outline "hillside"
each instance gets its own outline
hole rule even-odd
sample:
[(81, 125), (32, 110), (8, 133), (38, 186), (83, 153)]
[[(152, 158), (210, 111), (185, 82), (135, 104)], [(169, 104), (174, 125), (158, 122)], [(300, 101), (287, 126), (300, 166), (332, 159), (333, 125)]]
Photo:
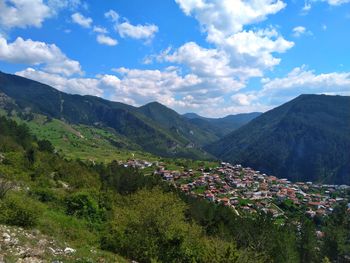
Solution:
[(217, 142), (207, 147), (207, 150), (223, 160), (245, 165), (279, 177), (285, 177), (294, 181), (316, 181), (328, 183), (350, 184), (350, 97), (340, 96), (310, 95), (302, 95), (293, 100), (261, 115), (246, 125), (228, 135)]
[[(26, 125), (18, 125), (13, 121), (0, 117), (0, 248), (0, 260), (6, 262), (129, 262), (133, 260), (139, 262), (215, 262), (219, 263), (238, 262), (250, 262), (257, 257), (262, 258), (262, 252), (250, 251), (248, 247), (237, 248), (234, 241), (209, 235), (195, 219), (189, 219), (189, 211), (195, 211), (189, 207), (195, 204), (186, 203), (156, 176), (145, 175), (140, 171), (114, 162), (107, 164), (95, 164), (78, 161), (68, 161), (56, 154), (50, 142), (37, 139), (31, 135)], [(212, 211), (217, 208), (211, 206)]]
[(182, 116), (173, 110), (157, 102), (152, 102), (141, 107), (137, 110), (143, 114), (154, 121), (162, 126), (170, 130), (173, 136), (180, 136), (188, 139), (189, 143), (193, 142), (195, 144), (203, 146), (220, 138), (213, 133), (213, 130), (206, 130), (194, 124), (188, 119)]
[[(9, 113), (16, 111), (20, 114), (29, 115), (33, 113), (40, 114), (48, 117), (48, 120), (55, 119), (62, 121), (70, 125), (84, 125), (104, 129), (113, 129), (116, 134), (122, 138), (126, 138), (131, 142), (139, 146), (144, 151), (163, 156), (170, 157), (175, 156), (179, 157), (198, 158), (207, 159), (209, 155), (200, 149), (201, 145), (197, 144), (197, 141), (193, 142), (182, 134), (176, 132), (162, 123), (158, 123), (144, 115), (141, 110), (132, 106), (121, 103), (108, 101), (97, 97), (89, 96), (72, 95), (61, 92), (47, 85), (21, 77), (0, 72), (0, 89), (1, 97), (0, 106)], [(216, 137), (209, 134), (204, 134), (211, 137), (208, 141), (213, 141)], [(202, 141), (206, 141), (203, 137)]]

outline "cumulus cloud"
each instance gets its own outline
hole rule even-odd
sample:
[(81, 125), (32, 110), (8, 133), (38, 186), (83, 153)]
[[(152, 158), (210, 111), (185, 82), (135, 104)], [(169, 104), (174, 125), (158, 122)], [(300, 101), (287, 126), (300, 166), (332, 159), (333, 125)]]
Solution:
[(256, 96), (253, 94), (238, 93), (231, 96), (231, 98), (232, 102), (236, 105), (243, 106), (247, 106), (251, 105), (252, 101), (256, 99)]
[(16, 27), (21, 28), (25, 28), (31, 26), (37, 27), (41, 27), (44, 20), (52, 15), (48, 6), (41, 0), (25, 0), (27, 1), (19, 0), (0, 0), (0, 8), (1, 12), (0, 19), (0, 28), (7, 29), (15, 28)]
[[(238, 78), (242, 80), (246, 80), (252, 77), (257, 77), (262, 76), (264, 71), (272, 68), (280, 63), (280, 58), (275, 57), (275, 54), (284, 52), (293, 47), (294, 43), (283, 38), (275, 28), (271, 26), (265, 29), (252, 29), (246, 30), (245, 26), (251, 25), (265, 20), (270, 15), (275, 14), (285, 8), (286, 4), (282, 1), (278, 0), (248, 1), (234, 0), (213, 0), (209, 1), (199, 0), (177, 0), (177, 2), (186, 15), (192, 16), (196, 18), (207, 36), (206, 40), (215, 47), (211, 49), (210, 54), (215, 54), (220, 69), (225, 64), (225, 73), (230, 75), (233, 78)], [(196, 68), (203, 67), (202, 71), (207, 71), (208, 63), (204, 56), (201, 61), (197, 60), (197, 64)], [(191, 57), (186, 60), (193, 60)], [(182, 45), (179, 49), (183, 49)], [(214, 72), (218, 70), (212, 69)]]
[(116, 29), (120, 36), (124, 38), (124, 37), (128, 37), (136, 39), (152, 39), (157, 32), (158, 32), (158, 28), (157, 26), (153, 24), (147, 25), (133, 25), (128, 22), (123, 22), (123, 23), (116, 25)]
[[(92, 31), (92, 32), (97, 33), (96, 40), (99, 44), (110, 46), (114, 46), (118, 44), (118, 41), (114, 38), (111, 37), (107, 35), (109, 31), (105, 28), (100, 26), (93, 26)], [(79, 13), (75, 13), (71, 16), (73, 22), (80, 25), (81, 26), (87, 28), (91, 28), (93, 23), (93, 21), (90, 17), (85, 17)], [(112, 10), (111, 10), (107, 12), (106, 11), (105, 16), (113, 21), (117, 21), (119, 16), (117, 13)]]
[(2, 60), (11, 63), (15, 63), (31, 65), (43, 65), (46, 70), (53, 73), (58, 73), (63, 74), (68, 76), (77, 73), (82, 74), (80, 63), (77, 61), (69, 59), (55, 44), (47, 44), (44, 42), (34, 41), (30, 39), (25, 40), (19, 36), (13, 43), (8, 43), (6, 39), (0, 36), (0, 60)]
[(293, 36), (296, 37), (301, 37), (303, 35), (312, 35), (312, 32), (307, 30), (304, 26), (296, 26), (298, 27), (294, 27), (292, 31)]
[[(131, 24), (126, 18), (120, 18), (119, 14), (115, 11), (111, 9), (112, 10), (110, 10), (104, 14), (106, 18), (113, 22), (114, 22), (114, 27), (121, 37), (123, 38), (130, 37), (128, 38), (138, 39), (151, 40), (158, 31), (159, 30), (157, 26), (153, 24), (149, 24), (141, 25), (142, 24), (135, 25)], [(118, 21), (120, 20), (124, 20), (124, 22)]]
[(35, 80), (51, 86), (61, 91), (70, 93), (75, 94), (88, 95), (103, 96), (103, 90), (99, 86), (99, 80), (92, 78), (67, 78), (58, 74), (49, 73), (31, 68), (26, 69), (15, 73), (17, 75)]
[(117, 40), (105, 35), (101, 34), (100, 34), (98, 35), (97, 36), (97, 41), (98, 43), (110, 46), (114, 46), (118, 44), (118, 41)]
[(93, 21), (90, 17), (86, 17), (79, 13), (75, 13), (71, 15), (72, 21), (77, 24), (85, 28), (90, 28)]
[(262, 90), (258, 94), (258, 98), (265, 98), (268, 96), (270, 102), (277, 104), (283, 103), (301, 94), (327, 94), (350, 95), (350, 72), (336, 72), (316, 74), (313, 70), (308, 70), (305, 66), (295, 68), (284, 77), (272, 79), (268, 79), (264, 81)]
[(266, 69), (270, 69), (280, 63), (280, 58), (274, 57), (273, 53), (283, 53), (294, 46), (293, 42), (285, 40), (275, 29), (267, 29), (263, 30), (251, 31), (253, 30), (239, 32), (221, 41), (219, 47), (226, 51), (230, 55), (231, 63), (235, 66), (244, 65), (248, 67), (255, 68), (256, 70), (260, 69), (262, 71)]
[(260, 72), (253, 69), (242, 67), (232, 67), (230, 64), (230, 60), (226, 55), (224, 51), (220, 51), (216, 49), (206, 49), (193, 42), (188, 42), (173, 52), (169, 49), (158, 57), (159, 60), (164, 60), (168, 62), (176, 63), (184, 65), (188, 67), (190, 71), (201, 79), (201, 86), (196, 88), (200, 89), (204, 87), (207, 89), (211, 89), (211, 92), (220, 92), (220, 94), (237, 90), (244, 87), (244, 83), (247, 76), (260, 76)]
[(246, 1), (242, 0), (213, 0), (209, 1), (203, 0), (175, 0), (186, 15), (193, 15), (200, 23), (204, 30), (208, 32), (209, 35), (224, 34), (224, 36), (228, 36), (243, 30), (243, 26), (256, 23), (265, 20), (268, 15), (275, 14), (287, 6), (283, 1), (277, 0)]

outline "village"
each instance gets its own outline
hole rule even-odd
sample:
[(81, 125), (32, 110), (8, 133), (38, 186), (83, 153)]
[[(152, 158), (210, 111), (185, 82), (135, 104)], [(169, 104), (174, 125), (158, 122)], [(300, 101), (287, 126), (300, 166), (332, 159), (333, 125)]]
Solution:
[[(156, 167), (154, 174), (159, 176), (185, 193), (191, 195), (230, 207), (234, 210), (237, 215), (244, 214), (253, 214), (261, 211), (272, 214), (274, 218), (283, 217), (287, 217), (288, 212), (292, 209), (297, 209), (301, 211), (311, 218), (317, 216), (321, 217), (331, 213), (336, 204), (342, 202), (349, 202), (345, 194), (350, 188), (348, 185), (337, 185), (315, 184), (311, 182), (299, 182), (293, 183), (285, 179), (280, 179), (274, 176), (270, 176), (250, 168), (245, 168), (240, 165), (233, 165), (229, 163), (223, 163), (215, 168), (200, 168), (196, 170), (186, 169), (184, 171), (166, 170), (164, 165), (160, 164), (133, 160), (124, 164), (124, 166), (130, 166), (139, 168)], [(350, 202), (347, 207), (350, 209)]]

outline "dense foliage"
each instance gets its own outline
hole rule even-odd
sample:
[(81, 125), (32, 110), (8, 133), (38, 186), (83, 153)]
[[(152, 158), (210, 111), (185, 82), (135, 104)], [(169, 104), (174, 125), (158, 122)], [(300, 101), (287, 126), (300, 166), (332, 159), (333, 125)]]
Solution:
[(303, 95), (260, 116), (241, 128), (208, 147), (209, 151), (221, 159), (235, 163), (240, 163), (245, 166), (249, 166), (269, 174), (275, 175), (281, 178), (288, 178), (294, 181), (309, 181), (340, 184), (350, 184), (350, 97), (340, 96), (312, 95)]

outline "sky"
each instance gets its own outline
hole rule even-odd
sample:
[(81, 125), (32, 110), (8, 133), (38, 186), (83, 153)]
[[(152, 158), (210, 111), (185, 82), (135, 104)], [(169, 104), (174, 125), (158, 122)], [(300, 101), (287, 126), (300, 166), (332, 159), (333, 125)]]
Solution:
[(68, 93), (86, 95), (92, 95), (137, 106), (157, 101), (181, 113), (194, 112), (204, 116), (215, 117), (254, 111), (266, 111), (303, 94), (350, 95), (350, 0), (156, 0), (0, 0), (0, 71), (14, 74), (36, 80)]

